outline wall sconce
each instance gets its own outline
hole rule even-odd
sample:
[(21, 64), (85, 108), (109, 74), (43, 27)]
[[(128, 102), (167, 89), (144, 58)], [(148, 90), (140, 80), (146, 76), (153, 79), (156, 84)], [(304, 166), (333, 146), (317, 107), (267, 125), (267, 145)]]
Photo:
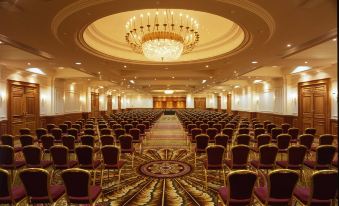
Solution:
[(5, 91), (1, 91), (0, 94), (0, 103), (4, 102), (6, 98), (6, 94)]

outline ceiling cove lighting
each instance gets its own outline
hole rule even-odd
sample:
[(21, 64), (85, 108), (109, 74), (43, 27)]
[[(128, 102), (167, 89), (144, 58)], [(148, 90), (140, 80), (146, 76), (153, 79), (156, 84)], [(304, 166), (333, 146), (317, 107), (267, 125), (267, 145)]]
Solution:
[(45, 75), (46, 75), (46, 73), (42, 71), (42, 70), (38, 68), (33, 67), (31, 68), (27, 68), (26, 71), (31, 72), (36, 74)]
[(186, 14), (180, 12), (176, 13), (168, 9), (161, 9), (157, 10), (151, 10), (143, 14), (138, 17), (134, 16), (127, 21), (125, 25), (126, 32), (125, 39), (128, 44), (134, 52), (144, 55), (149, 60), (161, 62), (168, 62), (177, 60), (182, 55), (191, 52), (199, 42), (199, 35), (198, 31), (199, 25), (197, 21), (192, 17)]
[(311, 67), (309, 66), (298, 66), (290, 73), (292, 74), (304, 71), (311, 69)]
[(173, 94), (175, 92), (172, 90), (164, 90), (164, 93), (167, 94)]
[(263, 80), (254, 80), (253, 83), (256, 84), (263, 82)]

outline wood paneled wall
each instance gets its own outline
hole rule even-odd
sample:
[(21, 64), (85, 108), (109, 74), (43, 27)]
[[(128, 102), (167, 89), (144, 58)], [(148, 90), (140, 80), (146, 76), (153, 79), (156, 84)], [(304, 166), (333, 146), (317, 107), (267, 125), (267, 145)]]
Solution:
[(194, 100), (194, 108), (197, 109), (206, 109), (206, 98), (204, 97), (195, 97)]
[(186, 108), (186, 97), (153, 97), (153, 108), (161, 109), (165, 109), (169, 108), (178, 109)]

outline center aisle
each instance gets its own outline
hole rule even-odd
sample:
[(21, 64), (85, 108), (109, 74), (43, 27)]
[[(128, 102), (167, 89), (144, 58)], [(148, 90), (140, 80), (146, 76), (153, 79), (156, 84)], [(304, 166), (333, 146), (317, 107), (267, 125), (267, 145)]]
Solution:
[(147, 138), (145, 145), (144, 143), (144, 148), (146, 149), (153, 148), (157, 149), (166, 148), (172, 148), (174, 149), (179, 148), (183, 148), (187, 149), (188, 147), (187, 141), (186, 138), (185, 133), (179, 120), (176, 115), (162, 115), (159, 120), (155, 123), (150, 133)]

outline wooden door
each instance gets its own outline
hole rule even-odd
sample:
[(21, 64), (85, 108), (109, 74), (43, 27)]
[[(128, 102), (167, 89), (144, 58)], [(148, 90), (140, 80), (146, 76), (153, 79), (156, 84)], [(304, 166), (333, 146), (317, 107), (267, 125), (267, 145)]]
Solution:
[(206, 109), (206, 98), (194, 98), (194, 108), (197, 109)]
[(323, 80), (319, 80), (307, 82), (299, 83), (299, 125), (301, 128), (303, 130), (309, 127), (317, 128), (317, 133), (318, 135), (330, 132), (329, 130), (329, 126), (330, 104), (328, 96), (329, 92), (329, 82), (327, 78)]
[(21, 128), (28, 128), (35, 131), (39, 123), (40, 110), (39, 107), (39, 85), (23, 82), (8, 80), (8, 91), (9, 95), (8, 108), (8, 118), (9, 122), (8, 127), (9, 132), (14, 135), (18, 135)]
[(99, 93), (96, 93), (92, 92), (91, 95), (91, 116), (94, 117), (98, 117), (100, 116), (99, 107)]
[(217, 108), (218, 112), (221, 112), (221, 96), (217, 96)]
[(107, 115), (113, 114), (112, 113), (112, 95), (107, 95)]
[(232, 95), (231, 94), (227, 94), (227, 113), (231, 113), (232, 111), (231, 107), (232, 103)]

